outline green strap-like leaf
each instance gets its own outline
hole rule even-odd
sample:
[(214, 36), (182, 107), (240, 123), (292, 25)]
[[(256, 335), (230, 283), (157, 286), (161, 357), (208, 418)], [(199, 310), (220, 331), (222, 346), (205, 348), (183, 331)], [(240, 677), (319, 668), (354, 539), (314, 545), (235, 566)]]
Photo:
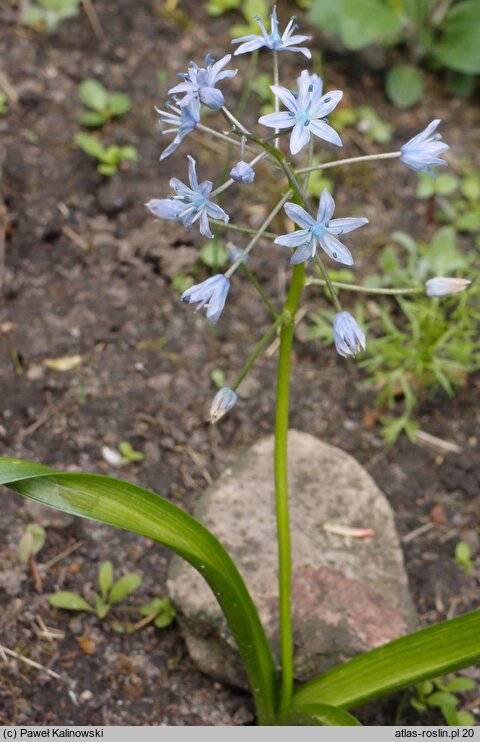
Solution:
[(293, 726), (361, 726), (360, 722), (353, 716), (343, 709), (325, 704), (316, 703), (312, 704), (299, 705), (288, 714), (284, 721), (284, 725)]
[(228, 621), (244, 663), (255, 700), (260, 725), (275, 724), (276, 686), (276, 673), (271, 651), (255, 607), (245, 585), (232, 560), (220, 542), (201, 524), (189, 515), (153, 492), (121, 480), (92, 474), (61, 473), (44, 466), (20, 460), (0, 457), (0, 483), (29, 498), (65, 512), (98, 521), (137, 533), (166, 545), (194, 566), (210, 585)]
[(366, 702), (421, 681), (448, 673), (476, 663), (480, 660), (480, 611), (476, 611), (418, 631), (365, 653), (337, 667), (310, 681), (299, 689), (293, 699), (294, 708), (308, 704), (321, 703), (348, 708), (356, 707)]

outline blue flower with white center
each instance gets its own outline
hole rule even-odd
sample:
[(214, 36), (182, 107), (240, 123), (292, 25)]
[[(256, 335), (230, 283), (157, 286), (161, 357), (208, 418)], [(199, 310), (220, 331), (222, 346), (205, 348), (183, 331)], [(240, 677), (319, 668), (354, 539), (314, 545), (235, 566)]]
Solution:
[(289, 248), (297, 248), (291, 259), (291, 264), (297, 264), (308, 260), (313, 261), (316, 254), (317, 242), (330, 258), (345, 265), (353, 265), (352, 255), (346, 246), (336, 238), (342, 234), (350, 232), (368, 223), (369, 219), (352, 217), (332, 219), (336, 203), (326, 187), (321, 194), (316, 219), (300, 206), (291, 202), (287, 202), (284, 207), (285, 211), (290, 219), (303, 229), (275, 238), (275, 243)]
[(271, 113), (259, 118), (259, 123), (276, 129), (285, 129), (292, 128), (290, 139), (290, 150), (293, 155), (297, 154), (310, 140), (312, 134), (324, 140), (341, 147), (342, 143), (338, 133), (323, 119), (334, 110), (343, 96), (343, 91), (334, 90), (322, 96), (322, 83), (318, 75), (311, 75), (304, 69), (298, 79), (299, 85), (298, 95), (283, 87), (274, 85), (270, 88), (286, 107), (289, 111)]
[(333, 325), (333, 333), (336, 349), (339, 354), (344, 357), (353, 357), (359, 352), (365, 350), (366, 344), (365, 336), (362, 330), (352, 315), (345, 311), (335, 314)]
[(213, 186), (212, 181), (204, 181), (199, 184), (196, 173), (196, 161), (188, 154), (189, 166), (189, 178), (190, 188), (176, 178), (170, 179), (170, 185), (177, 195), (164, 199), (152, 199), (145, 206), (156, 216), (163, 219), (179, 221), (186, 229), (191, 229), (195, 222), (199, 221), (200, 234), (213, 239), (213, 234), (210, 229), (208, 218), (218, 219), (228, 223), (229, 217), (220, 207), (208, 198)]
[(471, 281), (467, 279), (448, 277), (435, 277), (426, 281), (425, 286), (425, 292), (428, 297), (441, 297), (461, 293), (470, 285)]
[(230, 286), (230, 282), (228, 278), (220, 273), (207, 279), (201, 283), (193, 286), (186, 290), (181, 296), (181, 300), (191, 303), (199, 303), (196, 312), (206, 306), (206, 317), (211, 323), (216, 324), (221, 315), (226, 301)]
[[(159, 128), (162, 135), (175, 133), (176, 135), (171, 144), (167, 146), (160, 156), (161, 161), (173, 153), (185, 137), (195, 129), (200, 120), (200, 103), (198, 98), (192, 98), (186, 105), (179, 108), (168, 102), (165, 107), (170, 110), (162, 110), (156, 107), (154, 108), (160, 116), (158, 123)], [(164, 130), (163, 126), (169, 127)]]
[(237, 394), (231, 389), (226, 387), (219, 390), (212, 401), (210, 409), (209, 417), (210, 423), (215, 424), (219, 420), (234, 407), (238, 399)]
[(293, 15), (282, 36), (280, 36), (277, 16), (275, 5), (270, 15), (271, 25), (271, 32), (269, 35), (262, 19), (256, 16), (255, 19), (258, 23), (261, 29), (262, 35), (255, 35), (253, 34), (232, 40), (232, 44), (242, 44), (235, 50), (234, 55), (238, 55), (251, 52), (262, 47), (265, 47), (273, 51), (286, 51), (299, 52), (303, 54), (309, 59), (311, 59), (311, 53), (309, 49), (305, 47), (300, 47), (297, 45), (311, 39), (311, 36), (299, 35), (293, 35), (298, 28), (296, 22), (296, 17)]
[(226, 78), (232, 78), (237, 74), (237, 70), (230, 70), (220, 71), (230, 62), (232, 54), (227, 54), (215, 64), (212, 56), (209, 53), (205, 58), (206, 68), (201, 68), (193, 62), (190, 62), (187, 74), (179, 73), (179, 76), (185, 80), (169, 90), (169, 94), (185, 93), (184, 98), (180, 102), (182, 106), (187, 105), (192, 98), (197, 98), (202, 103), (213, 110), (219, 110), (224, 104), (224, 98), (222, 92), (215, 87), (217, 83)]
[(242, 160), (235, 165), (230, 172), (230, 176), (234, 181), (242, 183), (252, 183), (255, 177), (255, 172), (249, 164)]
[(400, 160), (411, 169), (418, 172), (425, 172), (433, 174), (433, 166), (446, 166), (447, 162), (441, 159), (440, 156), (449, 150), (449, 146), (445, 143), (441, 141), (442, 137), (441, 133), (434, 133), (441, 121), (439, 118), (431, 122), (422, 132), (411, 139), (401, 147), (401, 151)]

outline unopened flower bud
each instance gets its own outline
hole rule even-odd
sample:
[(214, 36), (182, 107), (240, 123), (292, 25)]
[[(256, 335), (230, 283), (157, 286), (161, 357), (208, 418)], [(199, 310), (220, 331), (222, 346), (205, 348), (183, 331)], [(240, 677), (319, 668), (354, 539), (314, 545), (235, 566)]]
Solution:
[(212, 424), (214, 424), (219, 421), (222, 417), (234, 407), (238, 398), (236, 393), (231, 388), (224, 387), (218, 391), (213, 400), (210, 408), (209, 419)]
[(359, 352), (365, 350), (366, 343), (364, 334), (357, 322), (348, 312), (344, 311), (335, 315), (334, 320), (334, 340), (337, 352), (344, 357), (354, 356)]
[(230, 172), (231, 177), (234, 181), (248, 184), (252, 183), (255, 177), (255, 173), (253, 169), (249, 164), (242, 160), (235, 165)]
[(467, 279), (447, 277), (436, 277), (426, 281), (425, 285), (426, 295), (429, 297), (439, 297), (446, 296), (463, 292), (466, 288), (470, 285), (471, 281)]

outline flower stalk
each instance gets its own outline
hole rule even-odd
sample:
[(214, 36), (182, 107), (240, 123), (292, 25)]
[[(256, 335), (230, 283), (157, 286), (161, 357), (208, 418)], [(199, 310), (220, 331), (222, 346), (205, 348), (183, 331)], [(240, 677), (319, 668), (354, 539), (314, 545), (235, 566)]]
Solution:
[(293, 654), (291, 600), (292, 579), (290, 526), (288, 496), (288, 440), (290, 397), (291, 354), (295, 325), (295, 318), (304, 284), (305, 264), (294, 265), (293, 275), (288, 294), (281, 316), (280, 346), (277, 376), (274, 467), (279, 569), (279, 611), (281, 668), (282, 672), (279, 711), (279, 718), (286, 714), (290, 706), (293, 688)]

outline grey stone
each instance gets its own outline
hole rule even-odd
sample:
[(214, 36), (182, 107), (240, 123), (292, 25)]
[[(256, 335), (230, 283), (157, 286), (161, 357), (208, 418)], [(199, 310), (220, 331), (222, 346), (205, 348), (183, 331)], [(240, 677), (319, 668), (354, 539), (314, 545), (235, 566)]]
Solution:
[[(359, 653), (399, 637), (415, 627), (416, 619), (392, 511), (386, 499), (364, 468), (350, 455), (305, 433), (292, 430), (289, 434), (289, 462), (290, 506), (293, 564), (293, 614), (295, 649), (295, 672), (297, 679), (303, 681)], [(278, 643), (277, 592), (277, 557), (274, 510), (273, 459), (273, 435), (261, 439), (215, 482), (207, 490), (198, 505), (196, 515), (220, 540), (232, 556), (256, 604), (275, 655)], [(201, 670), (217, 678), (244, 687), (246, 680), (233, 640), (213, 594), (201, 576), (189, 565), (175, 556), (170, 569), (168, 586), (190, 654)], [(337, 535), (323, 529), (326, 523), (374, 529), (374, 537), (357, 539)]]

